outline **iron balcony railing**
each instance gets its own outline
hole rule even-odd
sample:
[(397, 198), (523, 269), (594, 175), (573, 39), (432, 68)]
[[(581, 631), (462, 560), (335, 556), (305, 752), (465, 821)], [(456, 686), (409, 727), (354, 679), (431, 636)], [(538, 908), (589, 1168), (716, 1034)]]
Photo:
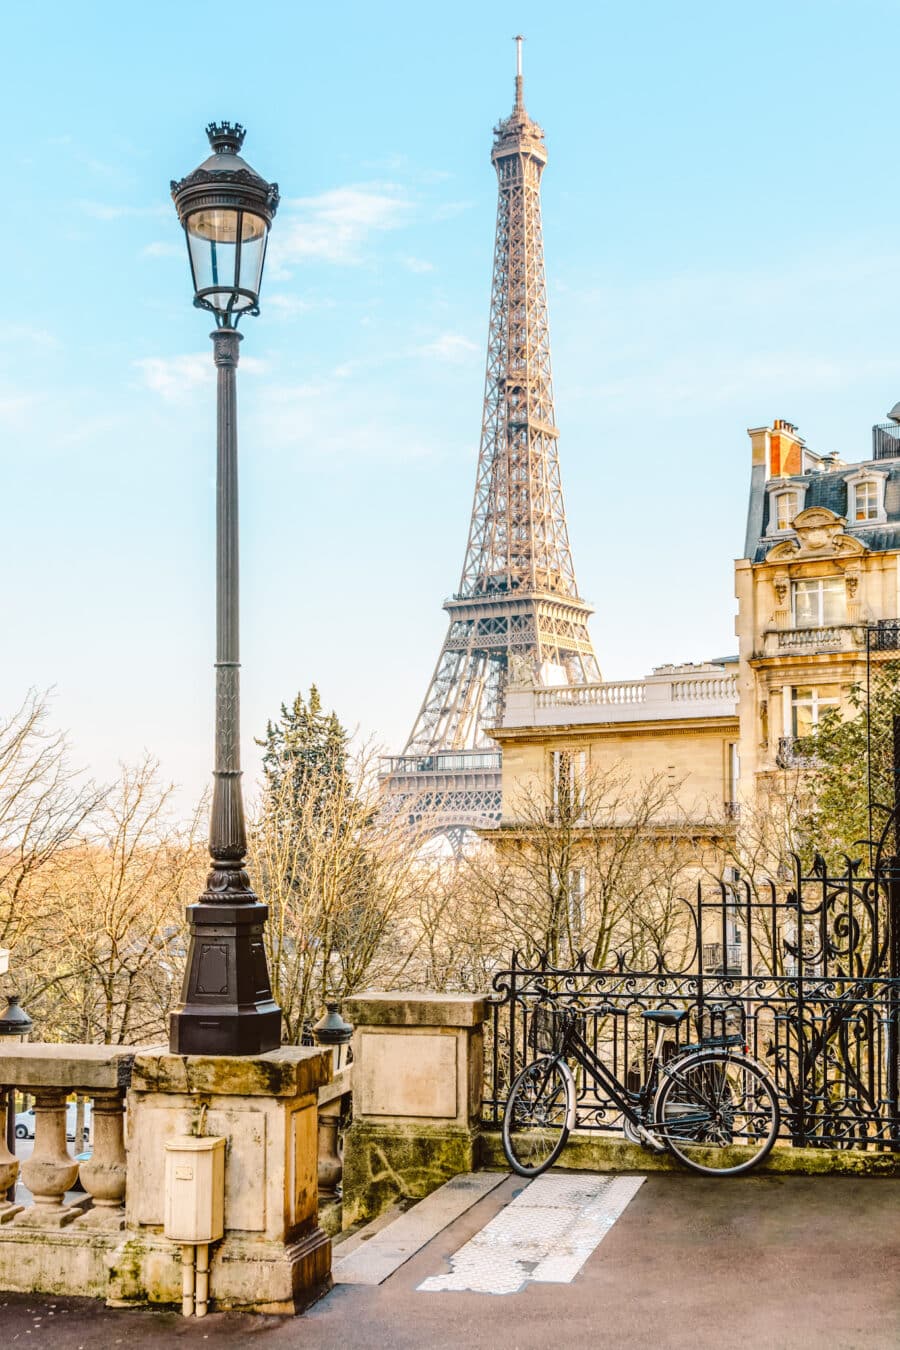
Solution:
[(900, 651), (900, 620), (892, 619), (880, 619), (873, 625), (869, 625), (866, 630), (867, 647), (869, 651)]
[(873, 449), (872, 460), (880, 460), (900, 457), (900, 425), (893, 422), (874, 425), (872, 429)]
[(723, 962), (723, 943), (703, 943), (703, 969), (709, 973), (720, 974), (738, 975), (742, 973), (744, 960), (742, 943), (738, 942), (725, 944), (725, 958)]

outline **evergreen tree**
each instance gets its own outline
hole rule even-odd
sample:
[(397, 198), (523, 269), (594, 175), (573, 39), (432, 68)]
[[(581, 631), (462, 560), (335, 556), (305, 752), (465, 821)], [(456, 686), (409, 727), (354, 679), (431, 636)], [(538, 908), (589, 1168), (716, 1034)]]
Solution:
[(347, 787), (348, 734), (333, 710), (329, 714), (324, 713), (318, 688), (313, 683), (307, 700), (300, 691), (290, 706), (282, 703), (279, 720), (268, 722), (265, 737), (255, 743), (264, 748), (263, 767), (267, 803), (278, 802), (282, 812), (286, 801), (303, 806), (305, 815), (311, 801), (314, 813), (322, 809), (328, 799)]

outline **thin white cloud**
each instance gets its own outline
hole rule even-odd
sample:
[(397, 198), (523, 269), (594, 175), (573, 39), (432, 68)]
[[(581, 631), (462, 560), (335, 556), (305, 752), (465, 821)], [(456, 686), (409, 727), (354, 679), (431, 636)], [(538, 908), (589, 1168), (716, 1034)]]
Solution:
[(411, 219), (413, 204), (406, 192), (394, 183), (353, 185), (331, 189), (315, 196), (289, 200), (280, 220), (278, 233), (273, 233), (270, 250), (277, 275), (284, 276), (286, 267), (296, 263), (317, 260), (340, 265), (357, 265), (363, 260), (365, 243), (372, 235), (401, 228)]
[(36, 395), (0, 390), (0, 425), (11, 427), (19, 424), (37, 402)]
[[(143, 385), (167, 403), (187, 402), (200, 388), (214, 383), (215, 369), (211, 352), (183, 354), (169, 357), (150, 357), (138, 359), (132, 363), (138, 372)], [(246, 357), (240, 361), (241, 370), (252, 374), (265, 371), (265, 363), (258, 358)]]
[(82, 200), (78, 204), (80, 210), (91, 218), (101, 221), (111, 221), (129, 217), (145, 218), (150, 217), (162, 217), (168, 214), (167, 208), (161, 204), (159, 205), (141, 207), (121, 204), (105, 203), (87, 200)]
[(141, 251), (141, 256), (153, 258), (162, 257), (180, 257), (185, 253), (184, 245), (171, 241), (154, 241), (144, 247)]
[(403, 463), (430, 457), (434, 450), (413, 427), (405, 425), (392, 398), (368, 385), (351, 386), (335, 371), (330, 378), (312, 382), (269, 386), (258, 410), (260, 422), (258, 441), (277, 452), (300, 453), (317, 465), (341, 468), (354, 458), (386, 463)]
[(408, 256), (403, 259), (404, 264), (409, 271), (418, 274), (428, 273), (434, 271), (434, 264), (426, 260), (413, 256)]
[(480, 350), (478, 344), (460, 334), (446, 333), (426, 344), (419, 349), (422, 354), (446, 362), (458, 362), (466, 360), (473, 354)]
[(472, 202), (468, 201), (455, 201), (445, 203), (434, 210), (433, 215), (433, 220), (438, 222), (454, 218), (472, 208)]
[(277, 293), (263, 297), (263, 306), (267, 311), (272, 310), (286, 317), (308, 312), (316, 307), (312, 302), (305, 300), (298, 296), (284, 293)]
[(24, 343), (47, 349), (61, 347), (60, 339), (53, 333), (46, 329), (26, 324), (14, 323), (0, 326), (0, 343), (18, 345)]

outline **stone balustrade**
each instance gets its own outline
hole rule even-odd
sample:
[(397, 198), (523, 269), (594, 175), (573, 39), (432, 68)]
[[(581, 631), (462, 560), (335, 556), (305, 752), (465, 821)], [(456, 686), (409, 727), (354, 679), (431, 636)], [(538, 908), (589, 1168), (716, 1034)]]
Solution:
[(554, 725), (563, 720), (569, 724), (633, 722), (713, 716), (734, 715), (737, 704), (737, 673), (722, 666), (709, 665), (701, 667), (661, 667), (644, 680), (603, 682), (545, 687), (513, 687), (507, 692), (504, 727)]
[[(0, 1155), (0, 1168), (4, 1168), (10, 1185), (18, 1175), (33, 1197), (30, 1206), (6, 1205), (0, 1219), (15, 1229), (56, 1230), (64, 1229), (122, 1231), (125, 1220), (126, 1161), (124, 1131), (125, 1098), (136, 1051), (129, 1048), (86, 1045), (18, 1044), (0, 1049), (0, 1086), (29, 1092), (35, 1099), (35, 1137), (32, 1155), (20, 1165), (15, 1158)], [(92, 1100), (93, 1138), (92, 1157), (80, 1165), (69, 1151), (67, 1141), (67, 1098), (75, 1092)], [(79, 1204), (66, 1204), (65, 1197), (80, 1177), (86, 1200)], [(74, 1152), (81, 1151), (80, 1140)]]
[(808, 653), (824, 651), (831, 652), (865, 652), (865, 627), (854, 624), (823, 625), (797, 628), (788, 626), (789, 616), (784, 614), (785, 625), (767, 630), (763, 635), (761, 651), (756, 656), (775, 656), (787, 651)]
[[(0, 1134), (0, 1290), (98, 1297), (113, 1305), (182, 1303), (181, 1247), (164, 1235), (165, 1141), (177, 1135), (215, 1135), (225, 1139), (224, 1200), (225, 1233), (210, 1252), (210, 1292), (215, 1305), (278, 1313), (297, 1312), (322, 1294), (330, 1285), (330, 1238), (318, 1225), (318, 1182), (334, 1193), (341, 1179), (337, 1127), (351, 1080), (346, 1069), (333, 1081), (333, 1057), (331, 1049), (287, 1047), (258, 1056), (214, 1057), (171, 1055), (166, 1047), (146, 1048), (29, 1044), (0, 1047), (0, 1126), (5, 1126), (7, 1088), (26, 1092), (35, 1099), (35, 1139), (31, 1157), (21, 1163), (5, 1146), (5, 1128)], [(80, 1166), (66, 1140), (67, 1100), (74, 1092), (92, 1101), (92, 1153)], [(18, 1176), (32, 1194), (27, 1206), (4, 1198)], [(70, 1191), (78, 1176), (86, 1194), (74, 1201)]]

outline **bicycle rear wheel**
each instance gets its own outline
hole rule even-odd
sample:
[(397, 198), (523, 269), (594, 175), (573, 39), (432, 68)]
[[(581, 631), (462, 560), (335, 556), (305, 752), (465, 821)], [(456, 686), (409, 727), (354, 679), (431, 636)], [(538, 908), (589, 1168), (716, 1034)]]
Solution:
[(671, 1064), (654, 1103), (654, 1128), (671, 1152), (690, 1169), (705, 1175), (739, 1175), (758, 1165), (773, 1148), (780, 1126), (780, 1112), (775, 1088), (766, 1074), (753, 1060), (723, 1052), (711, 1051), (690, 1056), (681, 1063)]
[(502, 1125), (502, 1138), (505, 1155), (510, 1165), (520, 1176), (533, 1177), (550, 1167), (562, 1151), (575, 1118), (575, 1087), (571, 1072), (565, 1062), (552, 1056), (542, 1058), (526, 1066), (513, 1083), (504, 1113)]

